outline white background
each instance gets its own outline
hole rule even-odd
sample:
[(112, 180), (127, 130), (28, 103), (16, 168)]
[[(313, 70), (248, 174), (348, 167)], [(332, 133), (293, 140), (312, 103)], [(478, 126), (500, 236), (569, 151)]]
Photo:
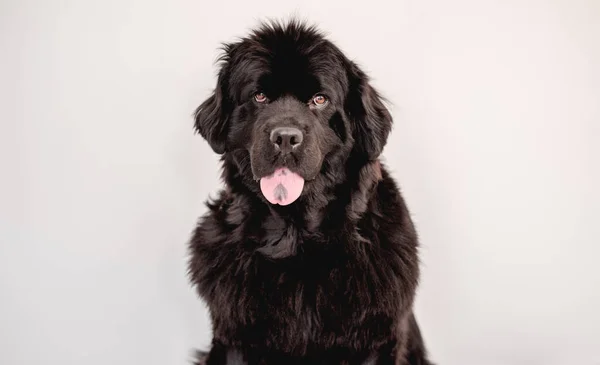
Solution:
[(185, 244), (198, 216), (204, 212), (203, 201), (219, 187), (217, 158), (192, 130), (192, 111), (214, 88), (218, 42), (234, 40), (266, 16), (279, 17), (296, 14), (320, 25), (349, 56), (366, 69), (381, 92), (392, 101), (395, 128), (385, 152), (385, 161), (401, 185), (421, 235), (423, 274), (416, 309), (432, 358), (442, 365), (547, 365), (600, 364), (600, 193), (600, 3), (596, 0), (407, 0), (386, 2), (310, 1), (225, 1), (139, 0), (81, 1), (3, 0), (0, 4), (0, 363), (4, 365), (41, 364), (186, 364), (192, 348), (207, 346), (211, 335), (205, 309), (187, 282)]

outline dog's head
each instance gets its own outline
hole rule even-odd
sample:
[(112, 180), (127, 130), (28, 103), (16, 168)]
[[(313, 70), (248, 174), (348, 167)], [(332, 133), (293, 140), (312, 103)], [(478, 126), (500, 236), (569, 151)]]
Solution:
[(253, 191), (260, 189), (268, 202), (286, 205), (294, 201), (322, 175), (327, 173), (326, 167), (343, 166), (351, 159), (353, 164), (363, 164), (377, 159), (385, 144), (392, 125), (392, 120), (380, 97), (370, 84), (366, 75), (356, 64), (347, 59), (341, 51), (314, 28), (293, 21), (285, 25), (273, 23), (264, 25), (247, 37), (235, 43), (225, 45), (216, 87), (213, 94), (198, 107), (195, 114), (195, 126), (215, 152), (234, 162), (245, 184)]

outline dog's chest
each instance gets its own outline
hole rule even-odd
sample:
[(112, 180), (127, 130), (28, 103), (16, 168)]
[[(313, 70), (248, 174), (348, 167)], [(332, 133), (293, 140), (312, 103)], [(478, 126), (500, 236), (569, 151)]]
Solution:
[(381, 279), (392, 275), (380, 275), (387, 270), (382, 261), (374, 262), (374, 252), (368, 247), (356, 248), (357, 243), (339, 238), (315, 238), (298, 234), (295, 238), (294, 253), (284, 258), (273, 258), (257, 250), (248, 249), (253, 244), (241, 244), (236, 246), (232, 261), (220, 263), (228, 267), (214, 266), (214, 270), (220, 272), (217, 289), (213, 293), (219, 297), (217, 301), (207, 298), (215, 321), (215, 332), (227, 338), (248, 343), (260, 339), (260, 343), (271, 343), (273, 347), (291, 352), (302, 351), (311, 346), (326, 347), (335, 344), (359, 348), (365, 343), (375, 344), (390, 334), (393, 315), (390, 311), (397, 296), (393, 289), (396, 285)]

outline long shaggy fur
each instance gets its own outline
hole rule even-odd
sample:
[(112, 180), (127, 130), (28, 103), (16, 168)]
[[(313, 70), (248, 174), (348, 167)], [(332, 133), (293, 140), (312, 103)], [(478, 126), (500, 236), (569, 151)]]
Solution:
[[(386, 364), (429, 365), (421, 336), (412, 308), (419, 277), (418, 240), (407, 208), (395, 182), (378, 160), (392, 125), (391, 116), (365, 74), (315, 29), (296, 22), (285, 24), (266, 24), (238, 42), (224, 46), (216, 90), (196, 111), (196, 128), (222, 158), (224, 189), (216, 199), (208, 203), (208, 212), (200, 219), (190, 242), (189, 275), (200, 296), (208, 303), (213, 325), (214, 340), (208, 352), (198, 353), (197, 364), (217, 365), (324, 364)], [(262, 161), (249, 146), (264, 148), (254, 126), (265, 118), (265, 111), (252, 103), (247, 93), (255, 84), (281, 91), (279, 95), (302, 101), (313, 92), (313, 86), (328, 91), (331, 103), (327, 112), (312, 114), (314, 121), (307, 128), (321, 131), (314, 137), (322, 159), (313, 158), (320, 172), (313, 180), (307, 181), (301, 198), (290, 206), (272, 206), (261, 195), (256, 178), (257, 165)], [(313, 155), (306, 155), (304, 164), (312, 164)]]

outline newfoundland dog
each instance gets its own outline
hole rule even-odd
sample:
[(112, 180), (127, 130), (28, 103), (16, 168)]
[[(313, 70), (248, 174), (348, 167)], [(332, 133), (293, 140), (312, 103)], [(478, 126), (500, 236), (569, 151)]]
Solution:
[(395, 181), (378, 160), (392, 126), (392, 118), (364, 72), (316, 29), (296, 21), (265, 24), (237, 42), (225, 45), (215, 92), (197, 108), (195, 115), (195, 128), (221, 157), (225, 187), (216, 199), (208, 203), (208, 213), (202, 217), (191, 238), (189, 270), (191, 280), (208, 306), (212, 320), (213, 338), (210, 351), (198, 354), (197, 364), (222, 365), (411, 364), (429, 364), (421, 335), (412, 308), (419, 277), (418, 240), (409, 213)]

